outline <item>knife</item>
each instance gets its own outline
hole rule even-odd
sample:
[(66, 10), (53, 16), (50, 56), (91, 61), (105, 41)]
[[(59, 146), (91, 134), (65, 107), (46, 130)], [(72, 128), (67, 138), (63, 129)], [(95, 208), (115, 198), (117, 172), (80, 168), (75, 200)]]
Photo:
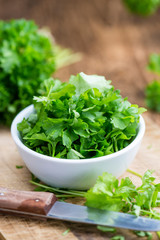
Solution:
[(0, 213), (6, 213), (19, 215), (25, 217), (23, 216), (35, 217), (39, 219), (45, 218), (49, 219), (53, 219), (83, 223), (99, 225), (136, 230), (147, 231), (160, 231), (160, 221), (147, 218), (143, 217), (137, 217), (133, 215), (116, 212), (97, 209), (59, 201), (58, 202), (56, 197), (53, 193), (45, 192), (39, 192), (23, 191), (11, 190), (4, 188), (0, 188)]

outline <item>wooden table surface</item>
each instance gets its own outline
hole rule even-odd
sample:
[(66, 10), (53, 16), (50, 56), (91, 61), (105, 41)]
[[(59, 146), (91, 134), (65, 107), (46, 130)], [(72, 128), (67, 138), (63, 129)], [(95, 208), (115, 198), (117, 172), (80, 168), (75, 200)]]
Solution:
[[(144, 106), (144, 89), (147, 83), (155, 77), (146, 70), (146, 66), (149, 54), (153, 52), (159, 52), (160, 42), (160, 12), (148, 18), (142, 18), (132, 15), (126, 11), (120, 0), (63, 0), (16, 0), (12, 1), (8, 0), (0, 0), (0, 18), (5, 20), (13, 18), (21, 18), (34, 19), (39, 26), (48, 26), (51, 30), (57, 42), (65, 47), (71, 47), (74, 51), (83, 53), (83, 58), (81, 62), (75, 64), (65, 68), (55, 74), (65, 82), (71, 74), (75, 74), (82, 71), (88, 74), (95, 74), (104, 75), (107, 79), (111, 79), (115, 87), (120, 89), (123, 96), (128, 96), (130, 102)], [(21, 219), (17, 217), (4, 216), (0, 216), (0, 239), (13, 240), (21, 239), (22, 240), (59, 240), (63, 239), (76, 240), (85, 240), (98, 239), (96, 240), (110, 239), (113, 234), (103, 233), (97, 230), (95, 226), (91, 226), (80, 224), (76, 224), (59, 221), (49, 221), (45, 222), (41, 221)], [(29, 172), (25, 167), (22, 169), (16, 169), (15, 165), (23, 165), (22, 161), (11, 138), (9, 129), (2, 127), (0, 129), (0, 186), (24, 190), (31, 190), (35, 187), (28, 183), (31, 177)], [(148, 169), (155, 169), (155, 176), (160, 177), (160, 115), (149, 111), (143, 115), (146, 123), (146, 131), (144, 139), (138, 154), (130, 168), (142, 174)], [(118, 229), (118, 234), (122, 234), (127, 239), (138, 239), (131, 231)], [(139, 179), (125, 172), (124, 176), (130, 176), (134, 182), (138, 184)], [(64, 231), (70, 227), (70, 232), (65, 236), (62, 235)], [(157, 239), (155, 233), (153, 239)]]

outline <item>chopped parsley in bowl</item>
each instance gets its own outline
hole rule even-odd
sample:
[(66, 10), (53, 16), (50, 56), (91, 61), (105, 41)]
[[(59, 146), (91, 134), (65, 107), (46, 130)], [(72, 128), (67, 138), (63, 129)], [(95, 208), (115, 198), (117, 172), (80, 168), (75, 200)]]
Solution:
[(125, 99), (121, 97), (119, 90), (115, 90), (110, 81), (108, 81), (103, 77), (94, 75), (88, 76), (83, 73), (81, 73), (76, 76), (71, 76), (69, 83), (63, 83), (58, 80), (49, 79), (45, 83), (45, 89), (43, 89), (43, 95), (38, 97), (34, 97), (34, 105), (30, 105), (19, 113), (14, 120), (11, 127), (11, 133), (23, 160), (30, 171), (43, 182), (51, 186), (60, 188), (77, 189), (82, 190), (91, 188), (95, 183), (98, 176), (102, 175), (104, 171), (112, 174), (117, 177), (121, 176), (132, 162), (138, 150), (145, 131), (145, 124), (143, 118), (139, 115), (146, 110), (131, 104)]
[(144, 109), (132, 104), (122, 97), (119, 90), (115, 90), (110, 81), (105, 80), (105, 78), (101, 76), (91, 75), (90, 76), (80, 72), (77, 76), (71, 76), (69, 83), (63, 83), (58, 80), (50, 79), (45, 82), (46, 89), (44, 89), (44, 96), (34, 97), (35, 103), (34, 105), (36, 112), (30, 115), (28, 119), (24, 119), (21, 123), (18, 124), (18, 129), (21, 135), (24, 144), (29, 148), (39, 153), (57, 158), (74, 159), (92, 158), (104, 156), (118, 151), (129, 145), (137, 134), (137, 130), (140, 114), (146, 110)]

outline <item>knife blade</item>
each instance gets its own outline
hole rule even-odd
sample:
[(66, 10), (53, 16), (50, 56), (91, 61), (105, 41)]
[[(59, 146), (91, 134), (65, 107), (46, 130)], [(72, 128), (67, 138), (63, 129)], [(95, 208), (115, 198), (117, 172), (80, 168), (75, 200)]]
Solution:
[(53, 193), (43, 192), (19, 191), (15, 190), (11, 190), (4, 188), (0, 188), (0, 213), (12, 213), (20, 215), (34, 217), (41, 219), (44, 218), (61, 220), (68, 221), (106, 226), (111, 227), (123, 228), (128, 229), (146, 231), (160, 231), (160, 221), (143, 217), (137, 217), (133, 215), (129, 214), (125, 214), (120, 212), (116, 212), (91, 208), (74, 204), (58, 201), (56, 197)]

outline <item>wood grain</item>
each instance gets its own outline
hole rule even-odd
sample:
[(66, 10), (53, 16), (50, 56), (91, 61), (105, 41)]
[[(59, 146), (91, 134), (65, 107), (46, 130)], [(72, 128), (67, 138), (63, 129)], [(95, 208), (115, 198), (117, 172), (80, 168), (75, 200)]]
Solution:
[(43, 192), (24, 191), (12, 190), (5, 188), (0, 187), (0, 208), (10, 210), (22, 211), (23, 212), (37, 214), (43, 215), (47, 215), (47, 214), (53, 205), (56, 201), (56, 197), (53, 193)]
[[(57, 72), (56, 76), (66, 81), (71, 74), (75, 74), (81, 71), (90, 74), (95, 74), (104, 75), (107, 79), (111, 79), (115, 87), (120, 89), (123, 96), (127, 96), (132, 103), (136, 103), (145, 107), (144, 96), (144, 89), (147, 83), (156, 77), (146, 70), (146, 66), (149, 54), (153, 52), (159, 52), (160, 40), (160, 12), (148, 18), (142, 18), (132, 15), (125, 10), (120, 0), (87, 0), (83, 1), (79, 0), (44, 0), (22, 0), (15, 0), (13, 5), (10, 0), (0, 0), (0, 19), (22, 18), (33, 19), (41, 26), (49, 26), (57, 42), (66, 47), (70, 47), (75, 51), (82, 52), (84, 59), (80, 62), (65, 68)], [(0, 230), (4, 239), (11, 240), (19, 239), (26, 240), (42, 239), (49, 240), (53, 239), (56, 240), (66, 239), (73, 240), (88, 240), (95, 239), (97, 240), (110, 239), (112, 234), (99, 232), (95, 227), (81, 224), (73, 224), (60, 221), (49, 221), (45, 223), (40, 221), (21, 219), (16, 217), (0, 216)], [(33, 190), (33, 186), (29, 184), (30, 174), (26, 167), (20, 169), (16, 169), (15, 165), (24, 165), (11, 138), (9, 129), (1, 127), (0, 132), (0, 186), (22, 190)], [(155, 169), (155, 175), (159, 180), (160, 165), (159, 161), (160, 151), (160, 115), (149, 111), (143, 115), (146, 123), (146, 133), (140, 150), (136, 158), (130, 168), (142, 174), (148, 169)], [(126, 240), (137, 239), (137, 237), (130, 231), (118, 229), (118, 234), (124, 235)], [(124, 176), (130, 176), (138, 186), (141, 180), (126, 172)], [(65, 237), (61, 234), (70, 227), (70, 231)], [(157, 239), (155, 233), (153, 239)]]

